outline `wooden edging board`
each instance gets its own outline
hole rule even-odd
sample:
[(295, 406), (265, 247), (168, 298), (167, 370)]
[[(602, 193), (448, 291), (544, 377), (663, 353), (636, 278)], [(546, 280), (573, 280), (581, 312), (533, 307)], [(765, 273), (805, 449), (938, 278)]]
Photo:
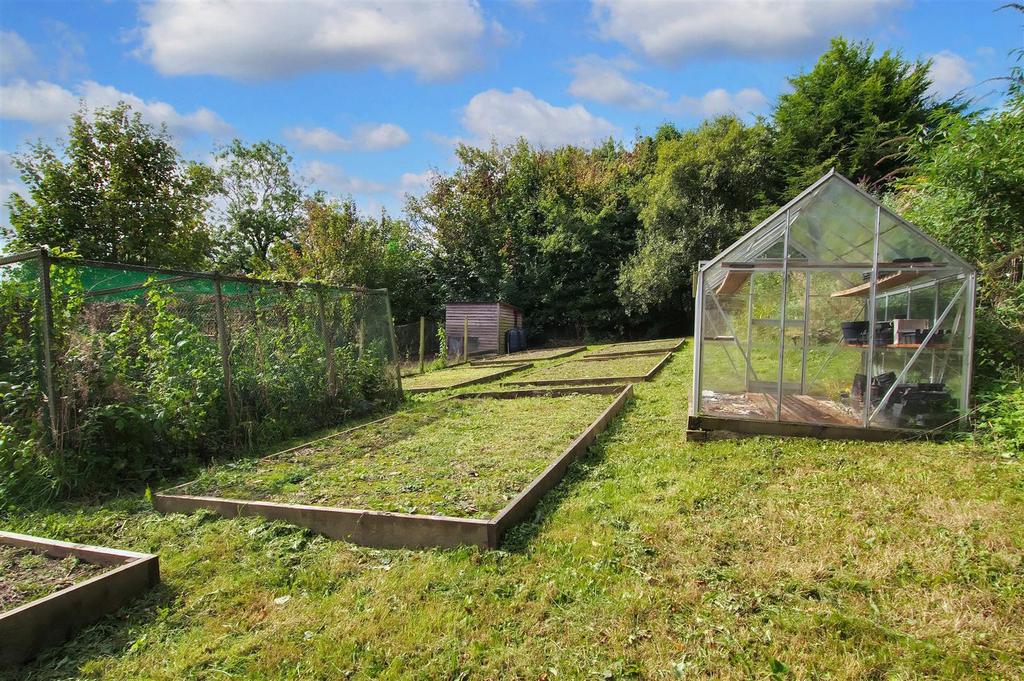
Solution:
[(515, 364), (506, 369), (499, 371), (480, 377), (459, 382), (451, 385), (414, 388), (406, 388), (404, 391), (410, 394), (417, 394), (435, 392), (454, 389), (492, 381), (533, 366), (532, 363)]
[(113, 568), (93, 577), (0, 614), (0, 666), (19, 664), (33, 658), (45, 648), (64, 642), (81, 628), (118, 609), (159, 582), (159, 558), (154, 555), (60, 541), (0, 531), (0, 543), (27, 549), (57, 558), (75, 555), (85, 561)]
[(507, 530), (522, 520), (539, 502), (541, 498), (561, 481), (571, 463), (583, 455), (597, 437), (618, 414), (633, 395), (633, 385), (626, 385), (619, 393), (615, 400), (569, 447), (493, 518), (494, 546), (496, 547)]
[(621, 344), (610, 347), (621, 347), (624, 349), (613, 352), (602, 353), (601, 351), (593, 351), (585, 354), (579, 361), (596, 361), (624, 357), (660, 354), (664, 352), (675, 352), (685, 345), (685, 338), (681, 338), (674, 346), (661, 348), (645, 349), (628, 349), (630, 344)]
[[(585, 378), (539, 379), (532, 380), (527, 377), (520, 380), (503, 382), (504, 385), (541, 386), (577, 386), (598, 385), (618, 383), (636, 383), (649, 381), (658, 373), (671, 358), (673, 353), (669, 350), (655, 366), (644, 375), (636, 376), (617, 376)], [(585, 357), (580, 359), (571, 361), (584, 361)]]
[(633, 385), (600, 386), (586, 390), (558, 389), (472, 393), (454, 396), (447, 399), (508, 399), (514, 397), (563, 395), (581, 392), (618, 395), (612, 404), (503, 510), (492, 519), (479, 519), (424, 515), (211, 497), (173, 494), (181, 485), (153, 495), (154, 508), (163, 513), (181, 512), (186, 513), (206, 508), (225, 517), (256, 516), (285, 521), (331, 537), (377, 548), (419, 548), (473, 545), (485, 549), (497, 548), (505, 531), (532, 509), (543, 495), (563, 477), (570, 463), (581, 455), (633, 395)]
[(688, 417), (688, 440), (696, 442), (706, 441), (710, 433), (717, 431), (724, 431), (746, 435), (767, 435), (791, 437), (809, 437), (823, 439), (834, 439), (872, 441), (890, 441), (911, 439), (921, 437), (921, 433), (906, 430), (866, 428), (855, 426), (798, 423), (782, 421), (762, 421), (749, 419), (697, 415)]
[[(550, 350), (555, 354), (539, 357), (531, 357), (527, 359), (516, 359), (514, 354), (483, 359), (470, 362), (471, 366), (477, 367), (498, 366), (519, 363), (529, 361), (529, 362), (546, 361), (563, 358), (579, 352), (587, 348), (585, 346), (576, 346), (564, 348), (554, 348)], [(543, 350), (536, 350), (535, 352), (540, 352)]]

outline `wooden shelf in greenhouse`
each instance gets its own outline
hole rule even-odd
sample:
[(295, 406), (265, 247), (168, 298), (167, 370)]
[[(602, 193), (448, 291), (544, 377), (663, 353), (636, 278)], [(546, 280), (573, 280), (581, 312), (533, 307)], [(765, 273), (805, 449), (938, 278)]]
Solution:
[[(921, 347), (923, 344), (904, 343), (896, 344), (876, 345), (874, 350), (900, 349), (905, 350), (915, 350)], [(946, 350), (950, 349), (950, 344), (941, 344), (931, 343), (925, 348), (929, 350)], [(859, 344), (843, 343), (843, 347), (855, 349), (868, 350), (868, 344)]]
[(730, 270), (726, 273), (726, 277), (719, 286), (716, 292), (717, 295), (728, 295), (734, 293), (739, 290), (750, 277), (751, 271)]
[[(881, 277), (877, 283), (876, 293), (901, 286), (922, 276), (925, 273), (921, 271), (907, 270), (898, 272)], [(871, 283), (869, 281), (847, 289), (832, 293), (831, 297), (835, 298), (840, 297), (866, 296), (870, 294)]]

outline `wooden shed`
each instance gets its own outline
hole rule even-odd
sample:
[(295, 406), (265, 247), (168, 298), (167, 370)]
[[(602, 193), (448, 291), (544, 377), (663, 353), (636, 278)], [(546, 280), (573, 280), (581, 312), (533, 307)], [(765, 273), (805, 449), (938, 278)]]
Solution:
[(519, 308), (500, 301), (498, 302), (455, 302), (447, 304), (445, 326), (450, 354), (461, 354), (465, 319), (469, 320), (468, 347), (469, 354), (503, 354), (507, 352), (505, 335), (509, 329), (523, 327), (523, 313)]

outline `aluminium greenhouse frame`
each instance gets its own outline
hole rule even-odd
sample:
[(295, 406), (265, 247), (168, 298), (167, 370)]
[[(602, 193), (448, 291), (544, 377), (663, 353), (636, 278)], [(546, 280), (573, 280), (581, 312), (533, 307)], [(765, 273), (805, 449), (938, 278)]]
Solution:
[[(696, 277), (694, 380), (690, 403), (690, 430), (730, 430), (738, 432), (885, 439), (933, 431), (968, 420), (971, 382), (976, 274), (973, 266), (879, 202), (833, 169), (710, 261), (701, 262)], [(851, 390), (839, 390), (844, 379)]]

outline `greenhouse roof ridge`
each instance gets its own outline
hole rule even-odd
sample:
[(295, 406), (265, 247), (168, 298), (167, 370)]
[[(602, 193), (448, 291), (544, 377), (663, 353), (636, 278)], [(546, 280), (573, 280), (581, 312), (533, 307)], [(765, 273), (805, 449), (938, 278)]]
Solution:
[[(947, 257), (956, 265), (971, 272), (975, 272), (975, 267), (963, 258), (887, 207), (876, 198), (833, 168), (768, 217), (724, 249), (712, 259), (700, 263), (698, 269), (703, 272), (719, 264), (746, 244), (759, 235), (765, 234), (778, 227), (777, 223), (784, 215), (795, 207), (804, 205), (815, 200), (815, 195), (834, 179), (838, 181), (843, 188), (850, 189), (859, 197), (866, 200), (888, 218)], [(830, 247), (821, 246), (836, 256), (840, 255)], [(854, 252), (859, 247), (847, 242)], [(892, 233), (892, 226), (885, 233)]]

